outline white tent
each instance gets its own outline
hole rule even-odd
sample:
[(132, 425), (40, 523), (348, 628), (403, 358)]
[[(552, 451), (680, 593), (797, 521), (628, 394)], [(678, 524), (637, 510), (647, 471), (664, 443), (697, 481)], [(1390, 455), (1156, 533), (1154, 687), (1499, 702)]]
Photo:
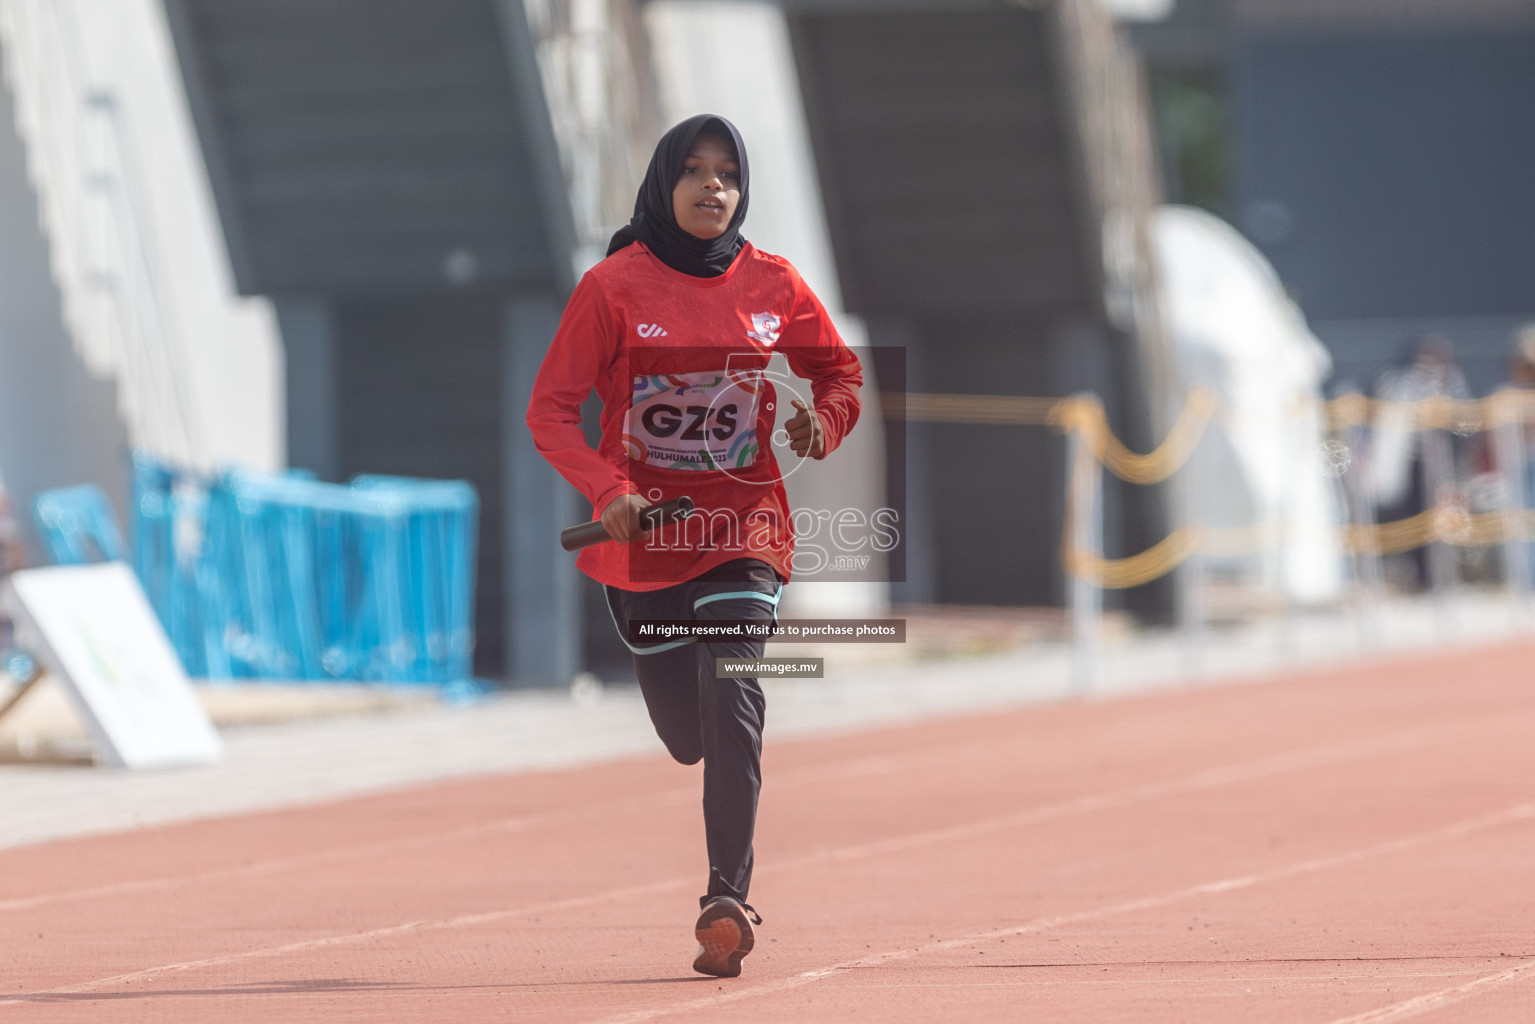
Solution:
[(1306, 603), (1336, 597), (1342, 582), (1342, 559), (1337, 537), (1338, 508), (1336, 479), (1328, 474), (1321, 409), (1321, 384), (1331, 371), (1331, 359), (1287, 295), (1270, 263), (1233, 228), (1207, 211), (1171, 205), (1155, 213), (1154, 236), (1166, 328), (1181, 391), (1203, 386), (1220, 397), (1220, 411), (1186, 472), (1192, 472), (1198, 521), (1206, 527), (1262, 526), (1271, 547), (1266, 555), (1214, 557), (1212, 565), (1258, 587)]

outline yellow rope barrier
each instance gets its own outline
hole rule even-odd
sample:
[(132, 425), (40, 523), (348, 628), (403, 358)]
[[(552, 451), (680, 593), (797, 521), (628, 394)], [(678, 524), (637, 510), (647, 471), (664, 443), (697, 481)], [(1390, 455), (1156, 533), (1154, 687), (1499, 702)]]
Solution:
[(1180, 527), (1152, 547), (1136, 555), (1117, 559), (1108, 559), (1080, 549), (1068, 549), (1064, 560), (1067, 574), (1087, 579), (1102, 589), (1124, 589), (1142, 585), (1170, 572), (1197, 550), (1199, 539), (1196, 531), (1188, 527)]
[(1046, 426), (1055, 425), (1058, 408), (1069, 399), (1010, 396), (898, 393), (883, 393), (881, 397), (882, 410), (887, 418), (911, 421), (956, 424), (980, 424)]
[[(1437, 396), (1417, 402), (1391, 402), (1353, 393), (1318, 403), (1329, 427), (1336, 429), (1363, 425), (1385, 417), (1400, 418), (1416, 430), (1449, 429), (1464, 433), (1483, 431), (1508, 422), (1530, 422), (1535, 419), (1535, 391), (1504, 389), (1483, 399), (1459, 401)], [(1059, 426), (1083, 413), (1067, 411), (1082, 399), (1042, 397), (888, 392), (881, 395), (882, 410), (887, 418), (936, 423), (1047, 426)], [(1105, 441), (1107, 449), (1115, 454), (1132, 455), (1110, 434)], [(1206, 418), (1214, 415), (1215, 401), (1205, 392), (1212, 402)], [(1192, 411), (1186, 407), (1184, 417)]]
[[(1409, 518), (1384, 524), (1343, 526), (1339, 531), (1344, 551), (1351, 553), (1398, 554), (1437, 541), (1460, 547), (1479, 547), (1501, 543), (1509, 539), (1535, 540), (1535, 512), (1494, 512), (1471, 514), (1452, 507), (1431, 508)], [(1068, 573), (1086, 579), (1102, 589), (1124, 589), (1142, 585), (1167, 574), (1196, 552), (1232, 556), (1258, 553), (1270, 547), (1262, 539), (1275, 531), (1271, 523), (1243, 527), (1205, 530), (1182, 526), (1145, 551), (1123, 558), (1108, 559), (1084, 550), (1067, 548), (1063, 560)]]
[(1535, 415), (1535, 393), (1520, 389), (1506, 388), (1481, 399), (1460, 401), (1441, 396), (1430, 397), (1416, 402), (1396, 402), (1369, 398), (1359, 394), (1344, 395), (1321, 404), (1330, 427), (1337, 429), (1364, 425), (1380, 419), (1391, 418), (1400, 420), (1417, 430), (1450, 429), (1460, 433), (1482, 432), (1509, 422), (1530, 422)]
[(1144, 456), (1131, 451), (1111, 432), (1101, 402), (1087, 398), (1040, 398), (1017, 396), (900, 393), (886, 393), (881, 396), (882, 410), (887, 418), (918, 422), (969, 424), (1052, 426), (1065, 432), (1080, 431), (1090, 438), (1095, 454), (1109, 469), (1130, 482), (1144, 484), (1160, 482), (1177, 470), (1187, 459), (1218, 407), (1215, 395), (1203, 389), (1195, 389), (1163, 444)]
[(1095, 457), (1107, 468), (1125, 481), (1138, 484), (1154, 484), (1167, 479), (1188, 460), (1218, 407), (1215, 396), (1205, 389), (1194, 389), (1164, 441), (1154, 450), (1143, 455), (1133, 452), (1113, 435), (1101, 403), (1091, 398), (1076, 398), (1063, 401), (1057, 410), (1056, 425), (1065, 433), (1077, 432), (1085, 437)]
[[(1186, 463), (1220, 407), (1217, 397), (1207, 389), (1195, 388), (1163, 442), (1146, 455), (1133, 452), (1111, 432), (1102, 404), (1093, 397), (1059, 398), (942, 394), (886, 393), (881, 398), (887, 418), (936, 423), (1050, 426), (1081, 436), (1094, 460), (1124, 481), (1141, 485), (1163, 482)], [(1149, 549), (1125, 558), (1109, 558), (1071, 546), (1069, 533), (1063, 538), (1062, 561), (1069, 575), (1086, 579), (1102, 589), (1123, 589), (1142, 585), (1170, 572), (1196, 552), (1230, 557), (1254, 554), (1273, 548), (1277, 524), (1262, 523), (1236, 528), (1178, 528)], [(1535, 420), (1535, 392), (1505, 389), (1483, 399), (1466, 401), (1435, 397), (1416, 402), (1389, 402), (1353, 394), (1318, 403), (1329, 427), (1336, 430), (1390, 418), (1415, 431), (1447, 429), (1464, 434)], [(1401, 520), (1370, 525), (1351, 524), (1339, 528), (1340, 544), (1348, 553), (1398, 554), (1436, 541), (1463, 547), (1489, 546), (1511, 539), (1535, 540), (1535, 511), (1499, 511), (1473, 514), (1458, 508), (1442, 505)], [(1075, 497), (1068, 488), (1066, 522), (1070, 525)]]

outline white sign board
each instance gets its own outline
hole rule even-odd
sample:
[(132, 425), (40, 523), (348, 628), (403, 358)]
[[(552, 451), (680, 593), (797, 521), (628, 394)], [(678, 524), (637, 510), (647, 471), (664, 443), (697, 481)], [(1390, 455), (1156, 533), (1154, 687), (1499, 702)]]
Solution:
[(222, 756), (222, 742), (199, 702), (170, 643), (132, 570), (122, 562), (96, 565), (46, 568), (13, 573), (0, 597), (16, 624), (17, 642), (33, 654), (63, 684), (91, 734), (99, 759), (109, 765), (134, 769), (213, 763)]

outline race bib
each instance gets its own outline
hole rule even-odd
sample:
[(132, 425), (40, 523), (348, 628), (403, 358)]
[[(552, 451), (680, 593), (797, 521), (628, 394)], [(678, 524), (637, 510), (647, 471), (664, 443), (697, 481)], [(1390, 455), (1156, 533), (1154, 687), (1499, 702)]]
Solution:
[(681, 470), (739, 469), (753, 465), (760, 448), (757, 437), (758, 405), (763, 382), (761, 370), (722, 370), (680, 374), (635, 376), (632, 403), (626, 417), (623, 445), (629, 458), (648, 465)]

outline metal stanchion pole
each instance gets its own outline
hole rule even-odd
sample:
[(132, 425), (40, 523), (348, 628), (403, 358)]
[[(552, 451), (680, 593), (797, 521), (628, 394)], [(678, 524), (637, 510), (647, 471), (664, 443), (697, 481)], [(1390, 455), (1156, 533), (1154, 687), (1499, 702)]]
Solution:
[[(1275, 655), (1281, 660), (1289, 658), (1295, 647), (1294, 603), (1292, 598), (1290, 554), (1294, 526), (1293, 515), (1292, 486), (1281, 485), (1274, 508), (1275, 566), (1275, 581), (1279, 606), (1278, 621), (1274, 636)], [(1281, 480), (1297, 480), (1296, 437), (1296, 410), (1292, 406), (1287, 429), (1282, 430), (1280, 456), (1283, 469)]]
[(1204, 522), (1201, 513), (1198, 444), (1196, 444), (1180, 473), (1181, 479), (1177, 485), (1180, 524), (1195, 535), (1196, 543), (1178, 570), (1180, 576), (1179, 597), (1179, 619), (1183, 670), (1188, 676), (1197, 677), (1204, 671), (1206, 607), (1206, 564), (1198, 540)]
[(1364, 476), (1364, 464), (1358, 456), (1364, 449), (1364, 427), (1358, 423), (1346, 429), (1343, 436), (1350, 451), (1350, 464), (1344, 471), (1343, 478), (1349, 524), (1355, 527), (1353, 535), (1362, 539), (1351, 560), (1356, 584), (1359, 589), (1359, 627), (1361, 646), (1367, 649), (1377, 646), (1381, 640), (1381, 608), (1383, 597), (1383, 576), (1380, 553), (1375, 543), (1376, 519)]
[(1081, 430), (1073, 430), (1069, 435), (1066, 485), (1070, 499), (1071, 519), (1068, 526), (1073, 561), (1065, 566), (1069, 575), (1073, 646), (1073, 691), (1079, 697), (1089, 697), (1096, 688), (1099, 673), (1102, 606), (1102, 592), (1088, 575), (1085, 566), (1074, 564), (1075, 558), (1088, 554), (1099, 555), (1103, 549), (1103, 517), (1100, 493), (1102, 469)]
[[(1447, 492), (1452, 484), (1452, 461), (1449, 436), (1442, 428), (1435, 426), (1422, 431), (1420, 437), (1425, 503), (1433, 511), (1436, 531), (1444, 508), (1442, 492)], [(1451, 602), (1455, 573), (1454, 553), (1448, 543), (1436, 537), (1429, 542), (1426, 560), (1436, 622), (1441, 638), (1450, 639), (1455, 631)]]
[(1526, 458), (1522, 404), (1521, 416), (1513, 418), (1502, 418), (1494, 430), (1494, 452), (1497, 470), (1503, 480), (1503, 551), (1505, 575), (1512, 596), (1516, 625), (1523, 626), (1529, 607), (1531, 587), (1530, 547), (1526, 539), (1524, 526), (1529, 497), (1526, 492)]

